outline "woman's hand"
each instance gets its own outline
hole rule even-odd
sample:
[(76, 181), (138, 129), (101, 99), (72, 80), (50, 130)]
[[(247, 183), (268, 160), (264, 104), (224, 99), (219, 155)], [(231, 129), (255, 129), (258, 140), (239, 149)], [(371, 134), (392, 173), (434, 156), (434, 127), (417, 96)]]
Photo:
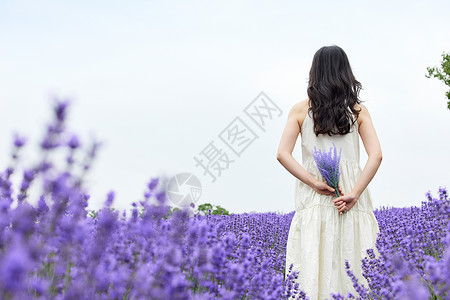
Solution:
[(351, 194), (344, 195), (332, 200), (337, 208), (339, 213), (339, 214), (343, 214), (343, 210), (346, 210), (347, 213), (356, 203), (358, 199), (354, 194), (350, 193)]
[[(324, 195), (335, 195), (335, 189), (331, 187), (326, 183), (321, 181), (317, 181), (314, 186), (313, 189), (318, 193)], [(341, 186), (341, 185), (339, 185), (339, 191), (342, 196), (343, 194)]]

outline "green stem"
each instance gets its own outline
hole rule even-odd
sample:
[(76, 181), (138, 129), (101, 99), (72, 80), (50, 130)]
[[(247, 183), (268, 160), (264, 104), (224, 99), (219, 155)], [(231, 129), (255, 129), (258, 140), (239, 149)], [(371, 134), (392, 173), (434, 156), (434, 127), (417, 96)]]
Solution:
[(335, 193), (336, 197), (340, 197), (341, 196), (339, 191), (339, 187), (334, 187), (335, 191)]

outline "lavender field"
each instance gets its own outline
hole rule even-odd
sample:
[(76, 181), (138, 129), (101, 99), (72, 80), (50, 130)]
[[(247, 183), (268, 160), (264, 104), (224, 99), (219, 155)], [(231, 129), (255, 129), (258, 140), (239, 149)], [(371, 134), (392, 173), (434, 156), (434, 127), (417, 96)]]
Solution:
[[(305, 299), (305, 294), (294, 284), (295, 272), (284, 278), (285, 253), (288, 231), (293, 214), (261, 213), (221, 215), (190, 215), (185, 211), (175, 211), (170, 208), (158, 177), (150, 180), (141, 199), (133, 203), (130, 216), (113, 208), (114, 191), (105, 196), (104, 207), (97, 212), (88, 211), (89, 192), (85, 187), (85, 177), (95, 159), (100, 144), (94, 141), (86, 148), (76, 135), (68, 134), (66, 119), (70, 106), (67, 101), (56, 101), (53, 109), (54, 115), (40, 144), (40, 159), (33, 165), (24, 165), (21, 161), (21, 149), (28, 146), (26, 137), (15, 136), (10, 164), (2, 169), (0, 180), (0, 298), (5, 299)], [(361, 262), (370, 286), (361, 286), (354, 280), (357, 295), (330, 295), (329, 299), (450, 299), (450, 202), (446, 188), (441, 188), (434, 197), (430, 192), (425, 195), (421, 207), (376, 209), (375, 214), (381, 230), (376, 245), (381, 257), (376, 258), (372, 249), (367, 249), (367, 257)], [(23, 178), (19, 186), (13, 186), (11, 179), (12, 174), (19, 174)], [(32, 185), (41, 186), (39, 194), (29, 193)], [(351, 278), (353, 266), (347, 265), (348, 274)]]

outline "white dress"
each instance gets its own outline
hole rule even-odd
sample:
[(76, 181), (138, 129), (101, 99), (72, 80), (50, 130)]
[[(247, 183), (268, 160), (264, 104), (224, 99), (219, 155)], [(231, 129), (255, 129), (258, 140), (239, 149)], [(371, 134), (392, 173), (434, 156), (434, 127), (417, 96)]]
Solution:
[[(299, 286), (311, 300), (321, 299), (331, 299), (330, 293), (340, 293), (345, 296), (350, 292), (357, 296), (356, 292), (345, 268), (345, 260), (349, 260), (350, 268), (361, 283), (368, 289), (367, 281), (362, 275), (361, 260), (367, 256), (366, 249), (373, 247), (376, 257), (380, 256), (375, 244), (379, 231), (379, 226), (373, 211), (372, 198), (368, 187), (364, 190), (357, 202), (347, 213), (340, 215), (332, 200), (337, 196), (328, 196), (316, 193), (313, 189), (299, 180), (295, 178), (295, 213), (292, 220), (288, 236), (286, 255), (286, 275), (292, 262), (294, 271), (299, 271), (299, 276), (297, 280)], [(313, 128), (313, 121), (309, 111), (302, 125), (301, 135), (302, 155), (302, 166), (317, 179), (325, 182), (316, 166), (312, 153), (314, 146), (318, 149), (328, 152), (334, 142), (339, 156), (339, 148), (342, 148), (340, 163), (341, 174), (339, 182), (345, 195), (351, 192), (362, 172), (359, 163), (359, 138), (357, 121), (347, 135), (336, 135), (320, 134), (316, 137)]]

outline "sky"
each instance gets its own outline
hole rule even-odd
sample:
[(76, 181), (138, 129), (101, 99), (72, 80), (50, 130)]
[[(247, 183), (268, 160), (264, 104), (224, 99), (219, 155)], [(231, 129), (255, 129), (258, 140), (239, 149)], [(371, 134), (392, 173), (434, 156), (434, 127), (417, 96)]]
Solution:
[[(383, 161), (369, 186), (374, 208), (420, 206), (428, 190), (436, 197), (439, 187), (450, 187), (450, 165), (449, 146), (450, 112), (447, 108), (445, 92), (448, 88), (439, 80), (425, 78), (427, 67), (439, 65), (444, 51), (450, 51), (449, 18), (450, 2), (444, 1), (233, 1), (0, 1), (0, 168), (6, 167), (9, 161), (13, 131), (27, 136), (29, 141), (23, 153), (24, 164), (38, 158), (38, 143), (51, 116), (51, 102), (56, 97), (71, 99), (68, 120), (69, 131), (79, 134), (84, 146), (93, 135), (104, 142), (87, 181), (91, 197), (88, 208), (97, 209), (102, 206), (110, 189), (117, 193), (113, 206), (121, 210), (131, 208), (131, 203), (142, 199), (147, 183), (155, 177), (167, 178), (159, 184), (164, 187), (179, 174), (187, 173), (195, 189), (196, 206), (205, 203), (217, 204), (233, 213), (256, 212), (294, 212), (295, 179), (275, 158), (290, 107), (307, 98), (308, 75), (314, 53), (323, 46), (338, 45), (346, 52), (356, 78), (363, 86), (360, 97), (371, 115), (383, 151)], [(198, 165), (195, 159), (213, 155), (214, 146), (233, 161), (214, 179)], [(231, 148), (227, 129), (246, 127), (252, 136)], [(275, 110), (266, 111), (263, 127), (250, 112), (264, 102)], [(368, 157), (360, 139), (361, 169)], [(293, 154), (301, 165), (300, 136)], [(189, 195), (189, 186), (183, 185), (179, 194)], [(29, 201), (36, 204), (39, 195), (33, 194)], [(21, 180), (19, 171), (12, 180)]]

